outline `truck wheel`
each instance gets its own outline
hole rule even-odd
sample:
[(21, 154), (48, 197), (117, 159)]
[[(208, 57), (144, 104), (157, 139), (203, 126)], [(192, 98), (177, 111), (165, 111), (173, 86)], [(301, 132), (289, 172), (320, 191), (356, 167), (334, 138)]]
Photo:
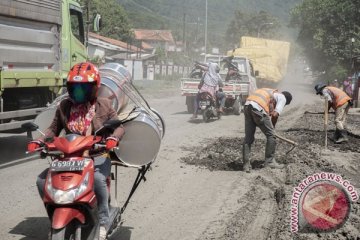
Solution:
[(233, 107), (233, 111), (235, 115), (240, 115), (241, 111), (241, 104), (239, 98), (235, 98), (237, 99), (234, 101)]
[(193, 114), (195, 109), (194, 110), (194, 105), (195, 97), (193, 96), (186, 96), (186, 100), (187, 110), (189, 114)]

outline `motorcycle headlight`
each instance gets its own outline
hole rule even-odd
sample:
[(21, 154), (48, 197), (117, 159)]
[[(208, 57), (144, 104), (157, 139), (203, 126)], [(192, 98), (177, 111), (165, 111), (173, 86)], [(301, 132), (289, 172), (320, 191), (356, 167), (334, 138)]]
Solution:
[(53, 188), (52, 185), (51, 180), (51, 176), (48, 177), (47, 191), (50, 195), (54, 202), (58, 204), (66, 204), (71, 203), (87, 189), (89, 182), (89, 171), (85, 176), (82, 182), (79, 187), (75, 188), (65, 191)]

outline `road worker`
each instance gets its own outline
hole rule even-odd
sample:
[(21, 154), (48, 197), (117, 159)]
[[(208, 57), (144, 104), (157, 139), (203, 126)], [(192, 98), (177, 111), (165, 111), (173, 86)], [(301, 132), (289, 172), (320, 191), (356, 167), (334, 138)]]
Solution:
[(251, 144), (255, 141), (254, 135), (257, 127), (264, 133), (267, 139), (265, 153), (265, 161), (264, 166), (274, 168), (283, 168), (285, 165), (277, 163), (274, 157), (276, 144), (275, 133), (274, 129), (279, 116), (283, 110), (284, 106), (290, 104), (293, 96), (287, 91), (279, 92), (275, 89), (263, 88), (259, 88), (248, 97), (244, 107), (245, 125), (245, 137), (243, 145), (243, 170), (249, 173), (251, 168), (250, 157)]
[(334, 143), (340, 143), (348, 141), (347, 135), (346, 124), (346, 119), (349, 109), (352, 105), (352, 99), (342, 90), (336, 87), (328, 86), (324, 84), (317, 84), (315, 87), (316, 94), (324, 97), (328, 102), (328, 111), (332, 107), (335, 111), (335, 121), (336, 129), (334, 135)]

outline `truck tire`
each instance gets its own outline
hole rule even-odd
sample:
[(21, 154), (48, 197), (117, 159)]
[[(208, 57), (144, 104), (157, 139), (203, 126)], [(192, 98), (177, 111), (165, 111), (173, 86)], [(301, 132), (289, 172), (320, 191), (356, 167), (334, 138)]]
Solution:
[(195, 97), (193, 96), (186, 96), (186, 99), (187, 111), (189, 114), (193, 114), (195, 109), (194, 110), (194, 105)]
[(236, 115), (240, 115), (241, 111), (241, 105), (239, 97), (238, 96), (234, 102), (233, 107), (233, 113)]

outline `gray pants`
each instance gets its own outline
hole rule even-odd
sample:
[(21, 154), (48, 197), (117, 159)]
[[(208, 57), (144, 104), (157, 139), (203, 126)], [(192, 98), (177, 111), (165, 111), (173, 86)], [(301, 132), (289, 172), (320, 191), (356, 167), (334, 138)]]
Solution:
[[(94, 163), (95, 167), (94, 180), (94, 190), (97, 198), (98, 204), (98, 209), (100, 225), (107, 225), (109, 220), (109, 210), (108, 201), (109, 197), (106, 180), (109, 175), (110, 177), (111, 169), (111, 161), (109, 158), (101, 157), (96, 157)], [(38, 177), (36, 183), (41, 199), (44, 195), (44, 190), (46, 177), (48, 172), (48, 167)]]
[(245, 130), (244, 149), (248, 149), (243, 151), (244, 161), (249, 159), (251, 144), (255, 141), (254, 134), (255, 136), (256, 127), (259, 127), (260, 129), (265, 135), (267, 139), (265, 153), (265, 162), (272, 162), (274, 158), (276, 145), (276, 141), (274, 127), (271, 121), (271, 118), (266, 114), (259, 111), (255, 109), (250, 105), (246, 105), (244, 108), (245, 122)]

